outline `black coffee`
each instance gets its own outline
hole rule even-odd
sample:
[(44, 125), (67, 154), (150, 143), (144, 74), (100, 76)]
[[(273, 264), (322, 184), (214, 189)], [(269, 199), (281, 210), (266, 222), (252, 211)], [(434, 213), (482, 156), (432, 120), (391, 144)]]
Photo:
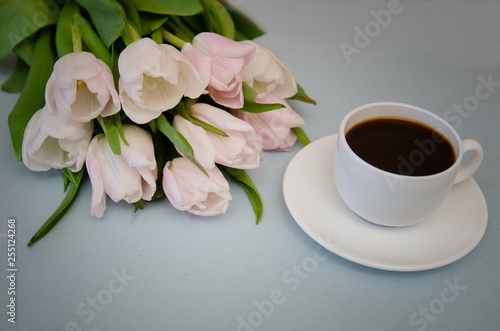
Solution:
[(360, 157), (367, 162), (378, 168), (392, 173), (410, 176), (422, 176), (436, 174), (449, 168), (456, 160), (455, 152), (451, 143), (441, 134), (432, 128), (424, 124), (410, 120), (394, 117), (381, 117), (360, 122), (346, 132), (346, 140), (353, 151)]

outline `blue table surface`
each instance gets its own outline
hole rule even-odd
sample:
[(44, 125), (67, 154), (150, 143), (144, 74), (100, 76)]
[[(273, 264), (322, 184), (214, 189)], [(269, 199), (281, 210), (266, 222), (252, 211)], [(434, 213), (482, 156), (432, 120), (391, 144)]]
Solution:
[[(19, 95), (0, 92), (0, 145), (2, 186), (0, 236), (0, 280), (0, 330), (497, 330), (500, 323), (499, 305), (500, 243), (498, 169), (500, 162), (500, 18), (500, 1), (489, 0), (469, 1), (367, 1), (231, 0), (232, 4), (256, 19), (269, 33), (255, 41), (272, 50), (292, 72), (296, 79), (317, 102), (317, 106), (294, 101), (290, 104), (307, 121), (304, 129), (313, 141), (336, 132), (344, 115), (359, 105), (377, 101), (396, 101), (417, 105), (449, 119), (462, 137), (478, 140), (484, 148), (484, 162), (474, 176), (486, 199), (489, 217), (487, 230), (482, 240), (472, 252), (456, 262), (433, 270), (413, 272), (395, 272), (379, 270), (356, 264), (324, 250), (297, 225), (286, 207), (282, 190), (283, 174), (289, 162), (302, 146), (298, 142), (291, 152), (266, 152), (259, 169), (248, 171), (263, 197), (265, 210), (261, 223), (256, 226), (252, 207), (243, 189), (231, 182), (232, 201), (226, 214), (206, 219), (177, 211), (165, 200), (145, 204), (145, 210), (134, 213), (131, 204), (109, 202), (102, 220), (89, 215), (91, 189), (88, 179), (83, 183), (79, 197), (65, 217), (43, 240), (29, 248), (25, 244), (63, 199), (62, 178), (58, 171), (32, 172), (17, 161), (12, 150), (7, 124), (7, 117)], [(7, 220), (16, 219), (16, 324), (8, 323), (9, 285), (7, 259)], [(0, 61), (0, 81), (4, 81), (13, 70), (16, 58), (11, 54)], [(477, 88), (489, 79), (488, 97), (477, 99)]]

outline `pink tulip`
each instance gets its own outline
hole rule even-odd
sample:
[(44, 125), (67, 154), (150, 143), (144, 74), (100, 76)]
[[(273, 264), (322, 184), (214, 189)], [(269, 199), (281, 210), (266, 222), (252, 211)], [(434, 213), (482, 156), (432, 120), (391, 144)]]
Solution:
[(280, 150), (289, 151), (293, 146), (297, 137), (291, 128), (303, 126), (305, 123), (301, 116), (296, 113), (288, 104), (285, 100), (272, 96), (261, 99), (256, 99), (257, 102), (265, 104), (274, 103), (280, 103), (287, 107), (260, 113), (252, 113), (241, 110), (232, 111), (234, 115), (244, 120), (252, 125), (262, 141), (262, 146), (264, 150)]
[(81, 170), (84, 164), (89, 144), (92, 136), (93, 128), (93, 122), (83, 123), (68, 119), (65, 123), (61, 118), (44, 107), (35, 113), (30, 119), (24, 132), (22, 147), (22, 159), (27, 168), (33, 171), (46, 171), (52, 168), (58, 169), (67, 168), (73, 172), (77, 172)]
[(53, 72), (50, 77), (47, 83), (45, 93), (46, 104), (48, 109), (51, 113), (57, 113), (60, 118), (64, 121), (68, 119), (81, 122), (88, 122), (100, 115), (107, 116), (117, 113), (120, 109), (120, 101), (114, 85), (113, 76), (108, 66), (102, 61), (96, 58), (92, 53), (84, 52), (75, 52), (63, 56), (55, 63)]
[(229, 136), (225, 137), (215, 133), (207, 131), (203, 128), (190, 122), (179, 115), (176, 115), (173, 120), (173, 127), (177, 129), (188, 141), (192, 147), (194, 152), (194, 156), (203, 167), (210, 169), (214, 167), (216, 163), (234, 168), (245, 169), (250, 169), (259, 167), (260, 159), (261, 143), (252, 126), (246, 122), (217, 107), (202, 103), (197, 103), (191, 106), (190, 115), (215, 127), (225, 132)]
[(193, 99), (199, 97), (205, 90), (206, 85), (197, 71), (185, 55), (172, 46), (165, 44), (158, 44), (148, 38), (143, 38), (128, 45), (121, 53), (118, 61), (118, 65), (120, 74), (119, 87), (123, 110), (130, 119), (139, 124), (144, 124), (156, 118), (163, 112), (176, 106), (184, 95)]
[(201, 171), (194, 163), (184, 157), (179, 157), (167, 163), (163, 171), (163, 188), (167, 197), (171, 203), (176, 209), (189, 212), (196, 215), (205, 216), (211, 216), (223, 213), (227, 210), (229, 203), (232, 197), (229, 191), (229, 184), (217, 167), (206, 169), (208, 176)]
[(86, 164), (92, 186), (91, 215), (101, 218), (106, 207), (106, 195), (116, 202), (123, 200), (133, 204), (141, 199), (151, 200), (156, 190), (157, 167), (152, 139), (149, 133), (136, 125), (123, 125), (124, 135), (130, 146), (125, 145), (120, 139), (121, 156), (114, 154), (109, 145), (103, 133), (94, 137), (90, 144), (86, 160)]
[(184, 44), (182, 51), (193, 63), (201, 74), (204, 80), (208, 85), (207, 89), (208, 93), (213, 100), (221, 105), (231, 108), (241, 108), (243, 105), (243, 100), (242, 83), (244, 78), (242, 70), (251, 60), (255, 52), (255, 46), (242, 42), (237, 42), (222, 36), (215, 33), (204, 32), (197, 35), (191, 43)]
[(282, 98), (287, 98), (291, 97), (297, 93), (297, 84), (291, 73), (277, 57), (267, 49), (258, 45), (251, 41), (243, 41), (256, 47), (256, 52), (251, 62), (243, 69), (244, 81), (250, 86), (254, 88), (257, 93), (257, 98), (262, 98), (269, 95), (276, 96)]

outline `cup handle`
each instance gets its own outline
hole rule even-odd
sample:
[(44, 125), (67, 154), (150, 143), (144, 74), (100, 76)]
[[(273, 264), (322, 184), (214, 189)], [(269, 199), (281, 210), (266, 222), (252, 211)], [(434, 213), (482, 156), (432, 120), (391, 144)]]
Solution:
[(477, 141), (470, 139), (466, 139), (462, 141), (463, 151), (464, 154), (469, 151), (473, 152), (471, 159), (464, 165), (460, 167), (455, 178), (454, 183), (455, 184), (459, 183), (470, 177), (479, 167), (482, 161), (483, 157), (483, 150), (481, 145)]

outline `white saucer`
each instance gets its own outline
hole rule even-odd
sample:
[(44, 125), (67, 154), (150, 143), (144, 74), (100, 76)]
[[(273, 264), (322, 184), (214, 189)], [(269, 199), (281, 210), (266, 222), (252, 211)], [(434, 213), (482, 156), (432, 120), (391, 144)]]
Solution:
[(405, 227), (384, 227), (367, 222), (352, 212), (343, 202), (336, 189), (333, 172), (337, 133), (315, 141), (306, 146), (293, 157), (284, 174), (283, 187), (284, 199), (291, 214), (300, 227), (315, 241), (332, 252), (348, 260), (367, 266), (380, 269), (398, 271), (414, 271), (432, 269), (452, 263), (468, 254), (481, 240), (487, 227), (488, 215), (485, 199), (477, 183), (471, 178), (459, 184), (454, 185), (449, 195), (441, 207), (428, 219), (418, 224)]

